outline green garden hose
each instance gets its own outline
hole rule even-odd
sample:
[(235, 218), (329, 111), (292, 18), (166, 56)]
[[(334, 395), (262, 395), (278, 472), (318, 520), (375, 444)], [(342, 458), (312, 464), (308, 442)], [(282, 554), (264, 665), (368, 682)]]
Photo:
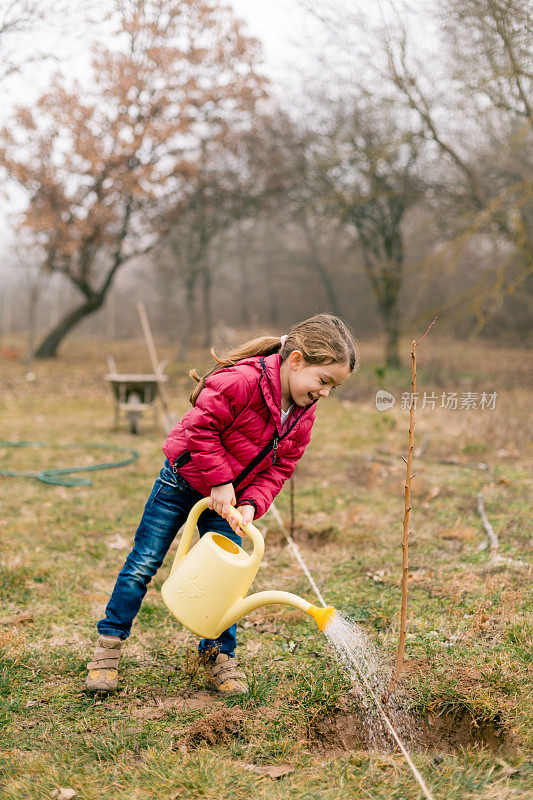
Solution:
[(112, 445), (99, 443), (54, 445), (46, 442), (40, 442), (20, 441), (16, 442), (0, 440), (0, 447), (28, 447), (37, 448), (54, 447), (61, 449), (98, 448), (128, 453), (128, 457), (121, 460), (85, 466), (76, 466), (64, 468), (56, 468), (46, 469), (35, 472), (19, 472), (4, 470), (0, 470), (0, 476), (34, 478), (48, 484), (67, 486), (89, 486), (93, 484), (90, 478), (68, 478), (62, 477), (73, 473), (86, 472), (125, 466), (134, 462), (138, 457), (138, 451), (118, 445)]

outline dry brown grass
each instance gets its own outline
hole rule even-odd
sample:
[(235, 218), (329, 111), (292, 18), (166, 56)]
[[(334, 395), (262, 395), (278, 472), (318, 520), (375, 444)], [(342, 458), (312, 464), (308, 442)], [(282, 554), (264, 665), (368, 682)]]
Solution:
[[(313, 750), (312, 721), (349, 719), (347, 679), (337, 670), (322, 638), (301, 615), (274, 606), (249, 616), (239, 628), (240, 649), (251, 679), (251, 694), (227, 706), (204, 693), (201, 675), (188, 669), (186, 656), (197, 640), (166, 613), (158, 591), (169, 567), (165, 565), (149, 590), (125, 651), (120, 693), (107, 699), (88, 698), (81, 689), (85, 665), (99, 619), (129, 546), (116, 549), (117, 536), (129, 543), (162, 458), (162, 433), (145, 423), (134, 441), (124, 426), (113, 432), (111, 391), (104, 382), (106, 350), (112, 350), (120, 370), (145, 372), (148, 360), (142, 340), (102, 345), (73, 339), (66, 342), (58, 361), (34, 364), (35, 380), (28, 382), (22, 362), (1, 361), (4, 389), (0, 408), (5, 438), (69, 442), (98, 441), (138, 447), (140, 459), (123, 470), (93, 473), (93, 487), (53, 487), (29, 480), (4, 479), (0, 522), (2, 690), (2, 766), (6, 800), (41, 800), (59, 786), (73, 786), (83, 799), (169, 797), (307, 799), (412, 797), (415, 788), (399, 757), (366, 749), (343, 729), (343, 739), (354, 745), (330, 758), (322, 740), (320, 752)], [(524, 353), (480, 342), (444, 342), (431, 334), (417, 352), (420, 391), (498, 391), (495, 411), (417, 411), (415, 448), (428, 436), (424, 455), (415, 457), (407, 656), (412, 667), (403, 677), (403, 686), (417, 715), (460, 721), (466, 731), (479, 723), (514, 738), (514, 749), (497, 754), (472, 737), (471, 747), (440, 755), (419, 753), (416, 760), (439, 798), (528, 797), (530, 734), (531, 573), (491, 563), (474, 501), (480, 490), (504, 556), (525, 561), (531, 548), (529, 398)], [(362, 341), (362, 370), (320, 408), (311, 443), (296, 472), (296, 540), (326, 599), (362, 622), (390, 660), (397, 644), (404, 470), (408, 414), (397, 405), (389, 412), (377, 412), (373, 395), (381, 385), (398, 396), (410, 386), (409, 343), (404, 340), (405, 368), (378, 376), (383, 343)], [(259, 523), (266, 533), (267, 552), (254, 589), (284, 588), (313, 598), (272, 517), (266, 515)], [(0, 448), (2, 458), (13, 470), (99, 459), (95, 453)], [(188, 410), (188, 368), (203, 369), (210, 363), (204, 351), (194, 351), (187, 363), (168, 366), (170, 403), (178, 416)], [(243, 762), (260, 767), (289, 762), (291, 771), (278, 780), (242, 769)], [(289, 512), (288, 490), (275, 501), (285, 520)], [(157, 343), (160, 358), (172, 356), (172, 348)], [(179, 748), (198, 729), (194, 748)]]

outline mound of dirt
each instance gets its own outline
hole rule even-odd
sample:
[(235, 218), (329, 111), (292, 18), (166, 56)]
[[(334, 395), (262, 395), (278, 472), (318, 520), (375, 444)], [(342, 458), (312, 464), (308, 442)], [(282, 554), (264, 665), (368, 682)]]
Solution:
[(191, 725), (183, 741), (188, 748), (193, 748), (203, 743), (210, 745), (227, 744), (233, 739), (241, 738), (246, 720), (246, 716), (241, 709), (222, 706), (206, 716), (198, 720)]

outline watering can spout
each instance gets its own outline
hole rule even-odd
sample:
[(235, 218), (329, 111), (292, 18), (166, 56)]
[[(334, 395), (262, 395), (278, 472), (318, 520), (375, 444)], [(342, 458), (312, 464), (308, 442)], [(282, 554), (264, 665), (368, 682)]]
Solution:
[(310, 604), (310, 608), (306, 612), (312, 616), (315, 620), (319, 629), (324, 632), (328, 625), (330, 625), (333, 620), (335, 613), (335, 608), (331, 606), (329, 607), (321, 608)]
[(237, 601), (228, 611), (221, 624), (226, 628), (238, 621), (252, 611), (263, 606), (275, 604), (290, 605), (313, 617), (319, 629), (323, 632), (333, 619), (335, 612), (334, 607), (320, 608), (313, 605), (299, 596), (285, 591), (262, 591)]
[(290, 605), (313, 617), (322, 632), (330, 622), (336, 610), (332, 607), (326, 608), (318, 608), (299, 596), (289, 592), (272, 590), (259, 592), (237, 601), (228, 611), (221, 624), (226, 628), (233, 624), (252, 611), (263, 606), (275, 604)]

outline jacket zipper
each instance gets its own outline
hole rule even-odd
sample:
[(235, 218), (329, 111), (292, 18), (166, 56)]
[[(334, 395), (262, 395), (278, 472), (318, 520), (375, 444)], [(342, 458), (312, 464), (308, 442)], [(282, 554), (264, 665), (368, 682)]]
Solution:
[(292, 423), (285, 433), (280, 436), (276, 434), (273, 438), (253, 460), (236, 478), (233, 482), (234, 487), (241, 482), (249, 473), (253, 469), (268, 455), (269, 451), (273, 448), (272, 463), (276, 462), (277, 449), (279, 441), (285, 438), (305, 413), (305, 409)]
[(177, 470), (182, 466), (187, 463), (191, 460), (192, 456), (189, 450), (185, 450), (180, 456), (176, 458), (172, 466), (172, 470), (174, 474), (177, 474)]
[(235, 488), (249, 473), (253, 469), (266, 457), (272, 448), (274, 448), (272, 462), (274, 465), (276, 458), (276, 451), (278, 444), (292, 429), (300, 417), (298, 417), (287, 431), (281, 436), (275, 436), (260, 452), (252, 461), (232, 482)]

